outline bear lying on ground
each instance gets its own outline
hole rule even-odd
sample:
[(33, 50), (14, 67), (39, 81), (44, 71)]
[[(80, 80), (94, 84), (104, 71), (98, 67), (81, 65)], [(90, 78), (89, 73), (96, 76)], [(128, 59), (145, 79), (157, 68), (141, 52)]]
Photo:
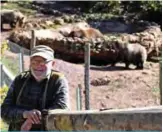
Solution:
[(82, 28), (84, 29), (78, 28), (80, 29), (76, 29), (72, 31), (69, 35), (69, 37), (73, 37), (84, 38), (90, 38), (88, 39), (97, 38), (103, 38), (103, 34), (98, 30), (94, 28)]

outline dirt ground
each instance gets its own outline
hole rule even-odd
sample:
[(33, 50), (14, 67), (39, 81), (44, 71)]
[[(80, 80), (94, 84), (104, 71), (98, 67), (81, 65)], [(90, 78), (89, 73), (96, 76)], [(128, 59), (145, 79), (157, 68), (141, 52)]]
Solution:
[[(124, 64), (117, 63), (116, 67), (111, 67), (110, 65), (104, 66), (95, 66), (91, 65), (90, 70), (90, 109), (113, 108), (118, 108), (139, 107), (143, 107), (150, 106), (159, 105), (160, 101), (159, 94), (159, 63), (146, 62), (144, 70), (134, 70), (134, 66), (132, 64), (130, 70), (124, 70)], [(85, 108), (84, 79), (84, 64), (73, 64), (62, 60), (56, 59), (56, 64), (54, 69), (58, 70), (64, 73), (68, 80), (70, 89), (70, 95), (71, 109), (76, 110), (76, 89), (80, 83), (82, 87), (82, 105), (84, 110)], [(8, 37), (10, 31), (1, 32), (1, 42)], [(24, 60), (25, 60), (25, 68), (28, 69), (29, 63), (29, 57), (26, 56)], [(8, 52), (4, 55), (8, 56), (13, 57), (15, 56)]]

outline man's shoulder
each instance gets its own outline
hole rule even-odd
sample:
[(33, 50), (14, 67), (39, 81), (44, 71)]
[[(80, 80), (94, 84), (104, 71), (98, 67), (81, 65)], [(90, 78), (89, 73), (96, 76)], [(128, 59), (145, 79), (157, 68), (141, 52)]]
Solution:
[(56, 78), (64, 78), (64, 74), (58, 71), (52, 70), (51, 77)]
[(17, 77), (20, 78), (25, 78), (29, 76), (30, 75), (30, 71), (28, 70), (29, 71), (24, 71), (20, 73)]

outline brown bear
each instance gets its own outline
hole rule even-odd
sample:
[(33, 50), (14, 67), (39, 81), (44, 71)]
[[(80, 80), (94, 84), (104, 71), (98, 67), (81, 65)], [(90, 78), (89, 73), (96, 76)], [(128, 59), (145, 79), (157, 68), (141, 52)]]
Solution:
[(20, 11), (16, 10), (11, 10), (3, 9), (5, 10), (1, 10), (1, 29), (3, 29), (3, 24), (10, 24), (11, 28), (13, 28), (18, 27), (16, 26), (22, 27), (26, 20), (26, 18)]
[(126, 69), (128, 69), (130, 64), (133, 64), (137, 66), (136, 68), (139, 69), (143, 69), (144, 67), (144, 63), (147, 59), (147, 52), (145, 48), (141, 45), (137, 43), (133, 44), (128, 44), (117, 42), (116, 42), (112, 44), (112, 48), (114, 49), (116, 54), (116, 58), (113, 62), (112, 64), (114, 67), (115, 63), (120, 62), (124, 62), (126, 67)]
[(79, 29), (74, 29), (74, 30), (70, 32), (69, 37), (73, 37), (84, 38), (90, 38), (88, 39), (97, 38), (103, 38), (103, 34), (98, 30), (94, 28), (77, 28)]

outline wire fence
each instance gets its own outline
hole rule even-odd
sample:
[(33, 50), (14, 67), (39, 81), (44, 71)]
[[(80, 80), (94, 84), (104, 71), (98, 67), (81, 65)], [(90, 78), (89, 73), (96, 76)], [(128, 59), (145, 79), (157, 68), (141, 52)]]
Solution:
[(1, 58), (1, 85), (2, 87), (5, 83), (8, 87), (10, 85), (15, 76), (19, 74), (21, 72), (28, 69), (28, 66), (24, 67), (24, 62), (25, 64), (24, 58), (29, 58), (30, 52), (30, 50), (24, 48), (10, 41), (7, 41), (7, 47), (8, 47), (6, 51), (4, 52), (2, 57)]

